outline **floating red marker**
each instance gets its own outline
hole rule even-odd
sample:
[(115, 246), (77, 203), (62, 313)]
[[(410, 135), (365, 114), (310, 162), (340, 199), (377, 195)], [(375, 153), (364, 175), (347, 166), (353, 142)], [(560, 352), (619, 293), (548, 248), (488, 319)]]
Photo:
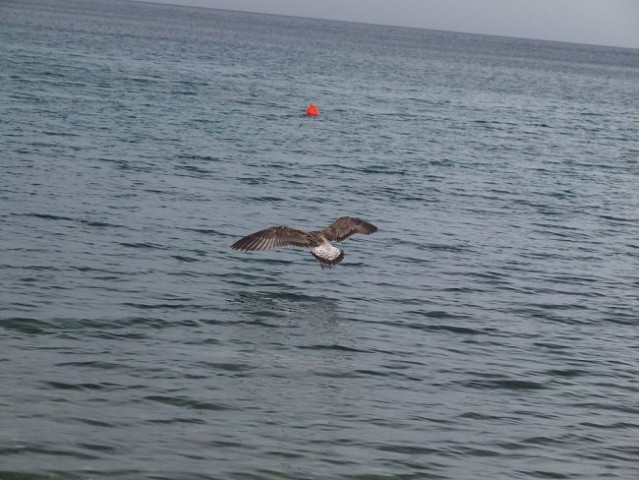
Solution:
[(319, 110), (317, 106), (313, 103), (311, 103), (308, 107), (306, 111), (306, 115), (308, 116), (317, 117), (319, 116)]

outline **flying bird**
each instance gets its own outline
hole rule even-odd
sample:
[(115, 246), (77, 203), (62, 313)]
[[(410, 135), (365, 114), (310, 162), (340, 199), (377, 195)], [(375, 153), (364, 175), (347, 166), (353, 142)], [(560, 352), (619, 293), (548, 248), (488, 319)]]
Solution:
[(322, 230), (307, 232), (285, 226), (274, 226), (251, 234), (230, 245), (233, 250), (247, 251), (262, 250), (286, 246), (308, 248), (313, 256), (320, 264), (322, 268), (331, 268), (341, 262), (344, 257), (344, 251), (332, 245), (332, 242), (340, 243), (354, 234), (363, 234), (368, 235), (375, 232), (379, 229), (372, 224), (358, 218), (345, 216), (339, 218), (333, 223)]

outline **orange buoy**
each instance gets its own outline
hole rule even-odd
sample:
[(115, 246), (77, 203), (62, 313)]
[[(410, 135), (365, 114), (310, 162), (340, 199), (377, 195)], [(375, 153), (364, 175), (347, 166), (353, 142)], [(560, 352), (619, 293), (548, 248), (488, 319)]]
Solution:
[(317, 117), (319, 116), (319, 110), (317, 106), (313, 103), (312, 104), (311, 102), (306, 111), (306, 115), (308, 116)]

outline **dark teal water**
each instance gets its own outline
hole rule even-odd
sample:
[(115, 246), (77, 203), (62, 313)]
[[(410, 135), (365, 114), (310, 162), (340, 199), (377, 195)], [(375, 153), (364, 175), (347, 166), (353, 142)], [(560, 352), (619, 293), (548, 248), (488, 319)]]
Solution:
[[(636, 479), (639, 469), (639, 51), (109, 1), (4, 0), (0, 7), (0, 479), (75, 479)], [(378, 234), (348, 240), (343, 265), (324, 272), (307, 252), (294, 249), (245, 254), (227, 248), (244, 234), (272, 225), (319, 229), (342, 215), (357, 215), (379, 226)], [(314, 120), (302, 114), (312, 100), (323, 114)]]

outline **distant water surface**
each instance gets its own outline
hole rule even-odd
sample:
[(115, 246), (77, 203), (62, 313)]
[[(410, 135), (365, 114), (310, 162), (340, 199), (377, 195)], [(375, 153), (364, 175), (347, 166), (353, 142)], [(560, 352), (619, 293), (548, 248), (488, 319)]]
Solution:
[[(639, 51), (250, 14), (119, 1), (4, 0), (0, 10), (0, 478), (16, 480), (121, 479), (451, 479), (637, 479), (639, 469)], [(246, 254), (227, 248), (244, 234), (275, 224), (317, 230), (342, 215), (359, 216), (379, 226), (378, 234), (348, 240), (343, 265), (323, 272), (308, 252), (292, 249)], [(312, 100), (322, 114), (315, 120), (302, 115)]]

